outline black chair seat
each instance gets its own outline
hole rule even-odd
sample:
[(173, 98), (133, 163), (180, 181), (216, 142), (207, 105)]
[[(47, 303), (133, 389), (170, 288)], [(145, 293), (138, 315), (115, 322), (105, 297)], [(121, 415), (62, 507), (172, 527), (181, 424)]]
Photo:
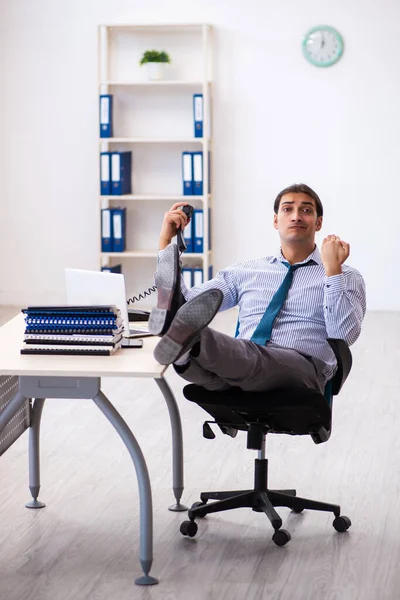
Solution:
[(207, 410), (207, 407), (218, 409), (224, 407), (226, 411), (226, 417), (231, 425), (240, 430), (247, 430), (249, 421), (255, 422), (266, 425), (270, 433), (285, 433), (293, 435), (311, 435), (322, 427), (329, 432), (331, 428), (331, 408), (323, 394), (316, 390), (302, 387), (284, 387), (269, 391), (257, 392), (247, 392), (238, 387), (234, 387), (224, 391), (209, 391), (200, 386), (191, 384), (184, 387), (183, 392), (186, 398)]

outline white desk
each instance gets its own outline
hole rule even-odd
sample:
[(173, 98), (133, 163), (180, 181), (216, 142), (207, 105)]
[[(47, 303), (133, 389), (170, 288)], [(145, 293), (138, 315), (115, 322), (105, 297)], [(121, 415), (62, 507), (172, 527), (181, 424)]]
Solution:
[(18, 391), (0, 415), (0, 433), (8, 422), (27, 401), (31, 406), (31, 418), (29, 440), (29, 486), (33, 500), (25, 505), (29, 508), (41, 508), (46, 506), (38, 500), (40, 485), (39, 439), (41, 415), (45, 398), (83, 398), (92, 399), (117, 431), (127, 448), (134, 463), (138, 480), (140, 504), (140, 561), (144, 575), (135, 580), (138, 585), (150, 585), (158, 581), (149, 574), (153, 559), (153, 536), (151, 488), (146, 464), (140, 448), (129, 427), (101, 390), (101, 377), (145, 377), (154, 379), (162, 392), (168, 407), (172, 430), (173, 476), (173, 491), (177, 502), (169, 508), (178, 511), (188, 509), (180, 503), (183, 487), (183, 446), (181, 421), (176, 401), (164, 377), (166, 367), (158, 364), (153, 357), (153, 350), (159, 338), (148, 337), (143, 339), (143, 348), (118, 350), (113, 356), (67, 356), (21, 355), (20, 350), (23, 343), (24, 319), (21, 313), (0, 328), (0, 375), (18, 376), (19, 382)]

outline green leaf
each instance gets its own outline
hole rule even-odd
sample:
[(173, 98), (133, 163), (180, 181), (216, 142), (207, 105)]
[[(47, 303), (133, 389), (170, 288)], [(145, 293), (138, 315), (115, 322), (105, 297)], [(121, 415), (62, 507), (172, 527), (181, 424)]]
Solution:
[(146, 63), (153, 62), (170, 63), (171, 61), (170, 57), (167, 52), (163, 51), (158, 51), (153, 49), (145, 51), (140, 61), (141, 66)]

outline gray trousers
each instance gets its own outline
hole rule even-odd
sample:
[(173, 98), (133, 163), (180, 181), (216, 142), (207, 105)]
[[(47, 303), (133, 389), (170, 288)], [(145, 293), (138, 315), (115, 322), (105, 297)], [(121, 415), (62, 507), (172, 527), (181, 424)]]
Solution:
[(302, 354), (295, 350), (287, 348), (268, 342), (266, 346), (261, 346), (249, 340), (237, 339), (207, 327), (201, 331), (199, 356), (190, 359), (188, 368), (175, 366), (176, 372), (185, 380), (196, 384), (213, 391), (227, 389), (235, 385), (246, 391), (265, 391), (282, 386), (297, 386), (314, 388), (323, 392), (326, 381), (322, 374), (325, 364), (317, 358)]

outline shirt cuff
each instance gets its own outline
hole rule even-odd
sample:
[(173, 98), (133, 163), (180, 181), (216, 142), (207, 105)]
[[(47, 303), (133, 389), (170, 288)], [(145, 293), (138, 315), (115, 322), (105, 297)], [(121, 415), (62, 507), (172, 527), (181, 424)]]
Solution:
[(157, 265), (159, 261), (163, 255), (165, 251), (168, 246), (162, 250), (159, 250), (157, 256)]
[(346, 290), (345, 278), (344, 273), (330, 276), (325, 276), (324, 281), (324, 288), (325, 294), (329, 295)]

